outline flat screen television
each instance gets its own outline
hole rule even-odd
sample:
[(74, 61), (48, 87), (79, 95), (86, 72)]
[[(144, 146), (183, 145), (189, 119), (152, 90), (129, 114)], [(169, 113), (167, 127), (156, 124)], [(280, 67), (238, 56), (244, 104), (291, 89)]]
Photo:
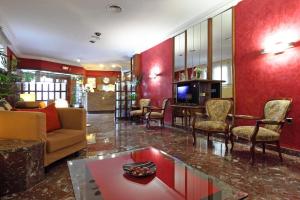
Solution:
[(199, 102), (199, 88), (197, 83), (185, 83), (183, 84), (178, 84), (177, 87), (177, 103), (195, 104), (198, 104)]

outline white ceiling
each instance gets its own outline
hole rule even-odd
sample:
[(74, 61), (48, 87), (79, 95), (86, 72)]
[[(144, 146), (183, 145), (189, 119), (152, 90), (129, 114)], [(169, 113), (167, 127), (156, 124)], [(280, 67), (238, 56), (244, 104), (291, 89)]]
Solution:
[[(32, 58), (36, 58), (57, 61), (72, 64), (76, 63), (78, 57), (81, 61), (81, 65), (88, 64), (92, 64), (96, 67), (90, 69), (119, 70), (119, 67), (111, 68), (112, 64), (120, 65), (124, 66), (129, 65), (129, 58), (135, 53), (141, 52), (155, 45), (173, 35), (197, 19), (201, 18), (218, 9), (237, 0), (0, 0), (0, 23), (18, 56)], [(111, 4), (118, 5), (123, 8), (121, 13), (112, 13), (107, 10), (107, 6)], [(102, 32), (101, 39), (94, 44), (89, 43), (91, 36), (95, 32)]]

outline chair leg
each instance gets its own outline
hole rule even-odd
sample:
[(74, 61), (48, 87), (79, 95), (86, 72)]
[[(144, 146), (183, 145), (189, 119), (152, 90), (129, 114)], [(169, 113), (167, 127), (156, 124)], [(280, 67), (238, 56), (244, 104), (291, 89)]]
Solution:
[(276, 143), (277, 149), (279, 156), (281, 162), (283, 162), (283, 160), (281, 152), (280, 142), (278, 140)]
[(251, 145), (250, 149), (251, 155), (251, 164), (253, 165), (255, 162), (255, 142), (252, 142)]
[(196, 133), (194, 127), (192, 131), (193, 137), (193, 144), (195, 147), (196, 143)]
[(182, 116), (181, 118), (182, 122), (182, 126), (184, 126), (184, 120)]
[(150, 128), (150, 119), (148, 118), (146, 123), (146, 127), (149, 128)]
[(263, 141), (262, 146), (263, 150), (263, 154), (265, 154), (265, 143)]
[(231, 152), (233, 150), (234, 144), (234, 135), (231, 133), (229, 137), (230, 137), (231, 145)]
[(207, 134), (207, 144), (209, 144), (209, 138), (210, 134), (208, 132)]
[(228, 143), (229, 137), (228, 133), (225, 133), (225, 142), (226, 152), (228, 149)]
[(161, 125), (164, 129), (164, 119), (161, 119)]

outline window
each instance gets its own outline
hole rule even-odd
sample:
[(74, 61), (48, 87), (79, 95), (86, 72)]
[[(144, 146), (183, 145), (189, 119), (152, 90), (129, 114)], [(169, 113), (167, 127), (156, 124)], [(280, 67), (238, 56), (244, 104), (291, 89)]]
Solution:
[(54, 83), (52, 82), (23, 82), (22, 85), (22, 89), (21, 93), (35, 94), (35, 99), (38, 101), (44, 101), (61, 99), (66, 100), (67, 98), (67, 80), (62, 80), (64, 81)]

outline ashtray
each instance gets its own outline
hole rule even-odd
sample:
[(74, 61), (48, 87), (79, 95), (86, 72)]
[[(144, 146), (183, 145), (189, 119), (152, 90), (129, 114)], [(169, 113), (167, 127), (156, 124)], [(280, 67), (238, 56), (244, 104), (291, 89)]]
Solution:
[(156, 166), (153, 162), (149, 161), (147, 162), (141, 162), (125, 164), (123, 165), (123, 169), (125, 173), (131, 176), (138, 177), (143, 177), (152, 175), (156, 173)]

